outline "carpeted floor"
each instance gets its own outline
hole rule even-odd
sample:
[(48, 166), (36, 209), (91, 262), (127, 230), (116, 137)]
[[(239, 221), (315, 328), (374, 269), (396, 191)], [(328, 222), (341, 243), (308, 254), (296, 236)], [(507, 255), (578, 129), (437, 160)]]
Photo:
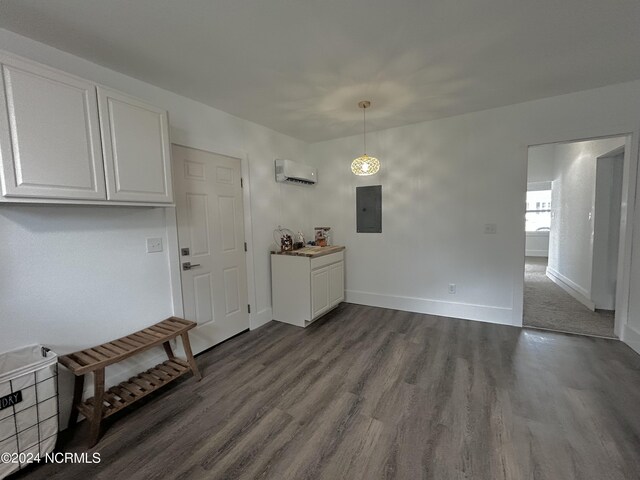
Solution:
[(614, 331), (614, 312), (591, 311), (572, 297), (549, 279), (546, 275), (547, 258), (541, 257), (527, 257), (525, 264), (524, 326), (533, 327), (564, 332), (615, 338)]

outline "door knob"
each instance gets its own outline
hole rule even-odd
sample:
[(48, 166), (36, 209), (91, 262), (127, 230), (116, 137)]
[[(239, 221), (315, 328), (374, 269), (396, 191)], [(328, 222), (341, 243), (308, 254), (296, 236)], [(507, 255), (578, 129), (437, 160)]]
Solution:
[(184, 271), (190, 270), (193, 268), (201, 266), (200, 264), (192, 264), (189, 262), (184, 262), (182, 265)]

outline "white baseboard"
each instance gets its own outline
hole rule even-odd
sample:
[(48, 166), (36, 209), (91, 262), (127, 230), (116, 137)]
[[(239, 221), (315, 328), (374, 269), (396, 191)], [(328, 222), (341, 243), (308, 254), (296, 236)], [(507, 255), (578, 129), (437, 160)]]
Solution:
[(471, 320), (507, 325), (520, 326), (520, 321), (513, 318), (513, 312), (511, 308), (452, 302), (412, 297), (388, 295), (357, 291), (346, 290), (346, 302), (351, 303), (413, 312)]
[(258, 328), (264, 325), (269, 322), (273, 319), (272, 308), (268, 307), (250, 316), (250, 329), (253, 330)]
[(525, 253), (525, 256), (530, 257), (548, 257), (548, 250), (531, 250), (527, 249)]
[(595, 311), (595, 304), (591, 301), (589, 292), (552, 268), (547, 266), (546, 273), (547, 277), (574, 298), (592, 311)]
[(640, 332), (639, 332), (628, 325), (626, 325), (624, 331), (623, 342), (625, 343), (637, 353), (640, 354)]

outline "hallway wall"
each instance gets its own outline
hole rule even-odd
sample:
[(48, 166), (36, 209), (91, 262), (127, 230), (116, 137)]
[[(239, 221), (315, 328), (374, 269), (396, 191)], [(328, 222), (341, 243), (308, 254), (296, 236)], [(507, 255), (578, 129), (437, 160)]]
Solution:
[(622, 187), (623, 181), (624, 151), (618, 155), (597, 159), (594, 214), (593, 257), (592, 286), (591, 297), (597, 309), (615, 310), (620, 232)]

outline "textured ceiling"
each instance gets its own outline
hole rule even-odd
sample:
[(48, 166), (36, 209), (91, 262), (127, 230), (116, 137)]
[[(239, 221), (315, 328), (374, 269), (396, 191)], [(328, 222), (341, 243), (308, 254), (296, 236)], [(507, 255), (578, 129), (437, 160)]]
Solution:
[(323, 0), (0, 0), (0, 27), (7, 29), (289, 135), (312, 142), (359, 133), (362, 126), (357, 101), (368, 98), (374, 103), (367, 116), (370, 129), (381, 129), (521, 102), (640, 78), (640, 2), (636, 0), (538, 0), (529, 2), (508, 0)]

